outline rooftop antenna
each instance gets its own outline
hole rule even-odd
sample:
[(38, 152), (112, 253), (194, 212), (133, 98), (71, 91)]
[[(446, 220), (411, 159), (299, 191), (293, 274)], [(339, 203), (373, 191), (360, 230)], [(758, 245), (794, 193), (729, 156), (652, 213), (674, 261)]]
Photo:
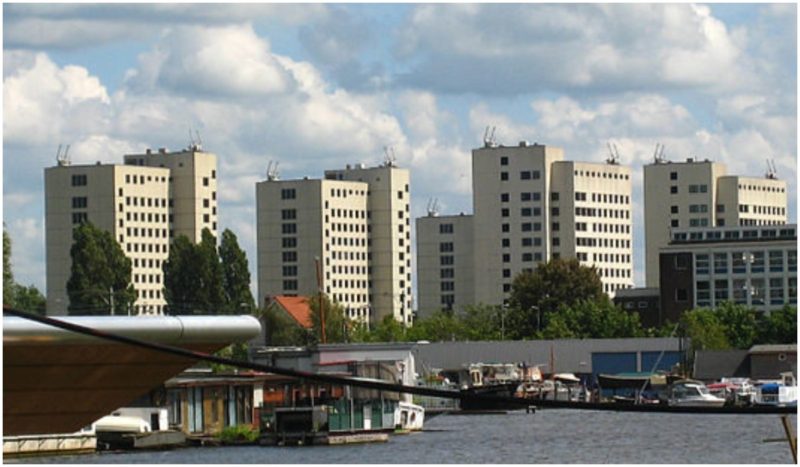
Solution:
[(58, 166), (66, 166), (70, 165), (70, 160), (68, 155), (70, 146), (68, 144), (62, 153), (62, 144), (59, 144), (57, 151), (56, 157)]
[(395, 166), (396, 158), (395, 152), (393, 146), (384, 146), (384, 166), (391, 167)]
[(489, 148), (497, 147), (495, 135), (496, 127), (494, 126), (487, 126), (485, 130), (484, 137), (483, 136), (484, 147)]
[(666, 162), (666, 158), (664, 156), (664, 150), (665, 146), (664, 145), (660, 143), (656, 143), (656, 145), (654, 153), (654, 163), (658, 164)]
[(202, 141), (201, 141), (199, 132), (195, 129), (193, 134), (193, 129), (191, 125), (189, 127), (189, 139), (190, 143), (189, 148), (191, 150), (197, 151), (201, 149), (202, 145)]
[(279, 170), (278, 172), (279, 161), (269, 161), (267, 169), (267, 181), (274, 181), (279, 180)]
[(777, 175), (777, 171), (774, 160), (766, 159), (767, 167), (766, 178), (769, 179), (775, 180), (778, 178)]
[(429, 199), (427, 206), (427, 212), (429, 217), (437, 217), (439, 213), (439, 206), (438, 199), (436, 198), (431, 198), (433, 199)]
[(607, 163), (611, 165), (618, 165), (621, 158), (617, 147), (614, 143), (608, 142), (607, 146), (609, 150), (609, 156), (606, 160)]

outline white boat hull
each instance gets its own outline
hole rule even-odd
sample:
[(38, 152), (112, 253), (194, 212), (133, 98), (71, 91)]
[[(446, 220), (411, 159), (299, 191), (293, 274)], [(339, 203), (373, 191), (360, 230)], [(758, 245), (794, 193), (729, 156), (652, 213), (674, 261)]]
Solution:
[(423, 429), (425, 413), (425, 409), (423, 407), (416, 404), (400, 401), (395, 411), (395, 427), (401, 430), (408, 431), (418, 431)]

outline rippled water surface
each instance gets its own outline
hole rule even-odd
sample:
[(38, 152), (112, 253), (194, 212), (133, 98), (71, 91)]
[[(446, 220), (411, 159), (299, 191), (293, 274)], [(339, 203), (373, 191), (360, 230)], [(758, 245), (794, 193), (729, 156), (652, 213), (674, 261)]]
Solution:
[[(531, 414), (516, 412), (503, 415), (442, 415), (426, 421), (425, 432), (406, 435), (392, 435), (387, 443), (343, 446), (301, 447), (219, 447), (189, 448), (157, 452), (111, 453), (28, 459), (12, 462), (58, 463), (146, 463), (150, 464), (257, 463), (327, 464), (332, 463), (364, 464), (387, 463), (625, 463), (629, 464), (652, 463), (792, 463), (791, 453), (786, 443), (764, 443), (763, 439), (784, 437), (783, 428), (778, 415), (702, 415), (657, 413), (651, 414), (600, 412), (550, 409)], [(791, 419), (796, 429), (797, 417), (792, 415)]]

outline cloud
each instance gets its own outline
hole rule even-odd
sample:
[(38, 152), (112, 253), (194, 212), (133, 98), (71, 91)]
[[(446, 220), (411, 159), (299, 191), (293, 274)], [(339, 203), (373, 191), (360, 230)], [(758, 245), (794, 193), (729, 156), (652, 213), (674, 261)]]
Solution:
[(709, 88), (730, 88), (750, 82), (756, 78), (724, 23), (711, 16), (708, 8), (686, 5), (418, 5), (398, 34), (398, 57), (410, 59), (411, 70), (397, 79), (400, 84), (450, 93), (475, 92), (492, 95), (522, 94), (548, 91), (587, 90), (595, 92), (638, 89)]
[(9, 4), (4, 7), (4, 47), (15, 48), (47, 48), (71, 50), (126, 40), (140, 40), (144, 37), (157, 36), (166, 25), (222, 26), (248, 23), (258, 20), (273, 21), (290, 25), (302, 24), (326, 15), (327, 6), (323, 5), (254, 4), (164, 4)]
[(20, 54), (14, 61), (17, 68), (5, 77), (3, 89), (4, 107), (4, 143), (42, 144), (60, 141), (65, 133), (86, 134), (97, 128), (103, 128), (107, 123), (109, 97), (106, 90), (97, 77), (91, 76), (86, 68), (75, 66), (59, 67), (43, 53), (23, 58)]
[(255, 97), (287, 92), (292, 84), (288, 73), (272, 56), (267, 41), (257, 36), (251, 27), (233, 26), (212, 28), (191, 26), (171, 29), (162, 38), (156, 48), (140, 57), (141, 70), (128, 73), (128, 86), (137, 90), (158, 86), (175, 94), (226, 98)]

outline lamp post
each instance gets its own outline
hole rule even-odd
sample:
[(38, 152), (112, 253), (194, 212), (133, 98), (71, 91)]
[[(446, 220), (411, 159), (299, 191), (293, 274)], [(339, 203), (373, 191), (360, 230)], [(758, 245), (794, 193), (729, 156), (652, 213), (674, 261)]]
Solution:
[(501, 340), (505, 340), (505, 316), (507, 312), (508, 308), (508, 304), (504, 302), (501, 308)]

